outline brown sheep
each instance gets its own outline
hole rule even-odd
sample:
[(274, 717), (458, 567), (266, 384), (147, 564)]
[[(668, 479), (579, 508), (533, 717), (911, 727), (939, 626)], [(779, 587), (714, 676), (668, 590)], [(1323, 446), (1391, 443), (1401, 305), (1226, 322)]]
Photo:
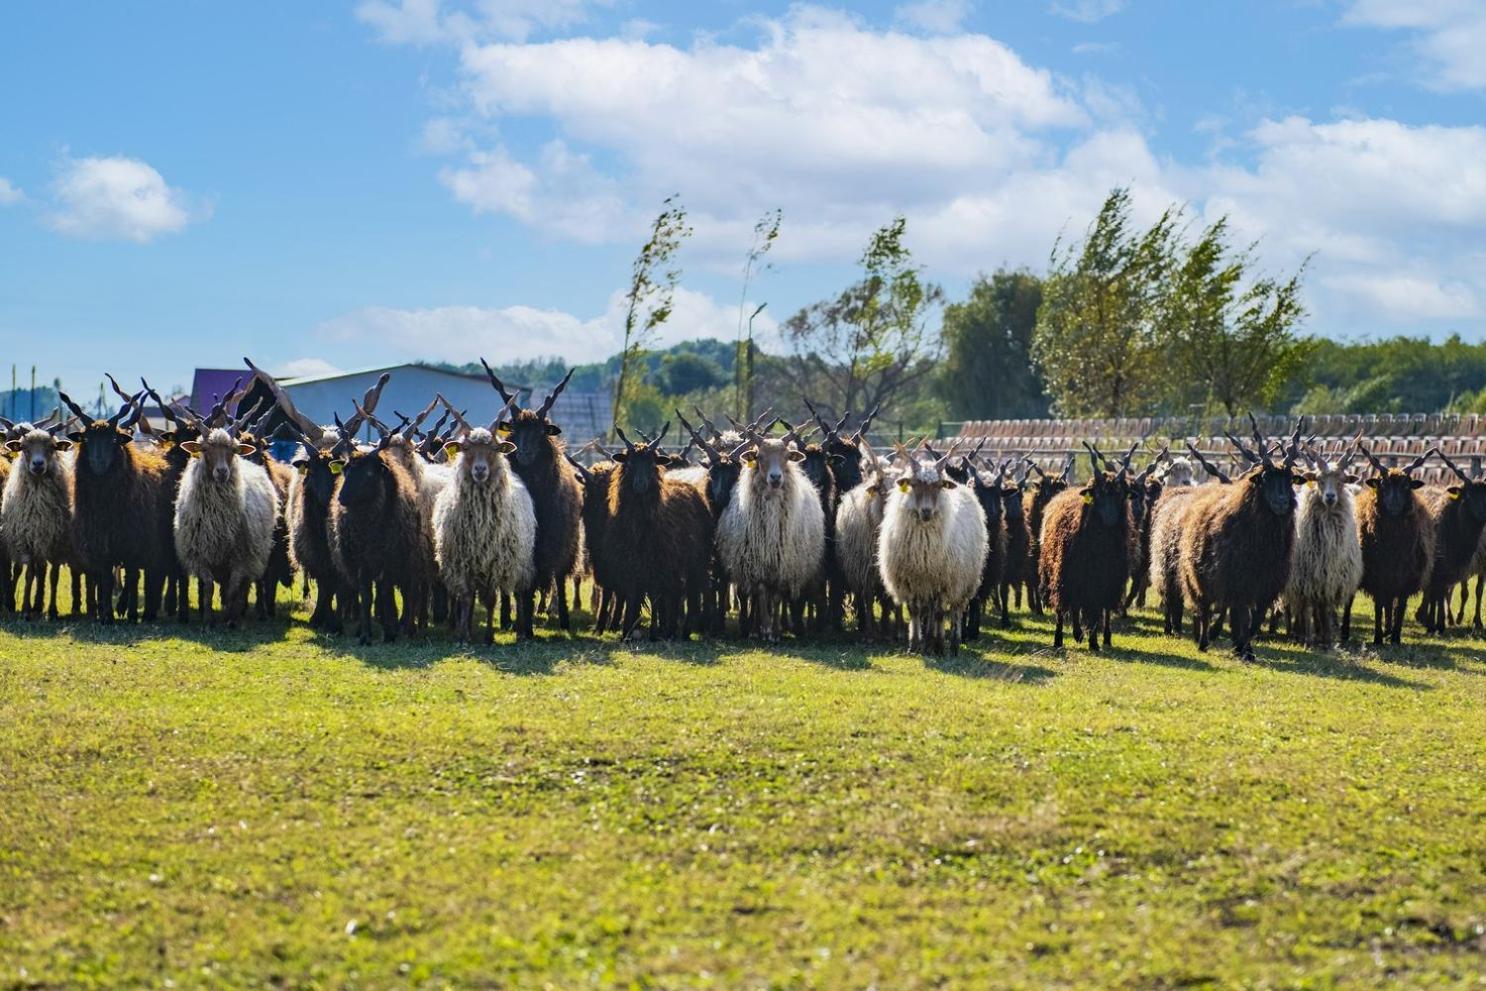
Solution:
[(1039, 572), (1044, 578), (1048, 605), (1055, 615), (1054, 648), (1062, 648), (1064, 616), (1072, 618), (1075, 639), (1080, 639), (1083, 625), (1088, 624), (1090, 650), (1099, 651), (1101, 632), (1105, 649), (1111, 648), (1110, 615), (1121, 607), (1129, 579), (1132, 523), (1129, 502), (1128, 467), (1115, 472), (1101, 471), (1097, 450), (1086, 444), (1090, 449), (1091, 479), (1080, 488), (1057, 493), (1046, 505), (1039, 542)]
[[(1355, 504), (1363, 564), (1361, 590), (1374, 601), (1374, 645), (1382, 645), (1386, 635), (1395, 646), (1400, 643), (1407, 600), (1422, 589), (1432, 569), (1435, 550), (1432, 520), (1418, 491), (1425, 484), (1411, 474), (1423, 466), (1434, 451), (1421, 455), (1403, 469), (1388, 469), (1360, 443), (1356, 448), (1368, 458), (1378, 475), (1366, 480)], [(1351, 602), (1344, 606), (1341, 635), (1344, 642), (1350, 635)]]

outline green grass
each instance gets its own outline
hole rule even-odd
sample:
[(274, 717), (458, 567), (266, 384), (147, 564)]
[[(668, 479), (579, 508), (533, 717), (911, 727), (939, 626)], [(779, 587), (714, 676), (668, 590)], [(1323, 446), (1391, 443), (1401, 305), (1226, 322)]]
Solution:
[(1480, 986), (1486, 952), (1486, 654), (1473, 639), (1322, 656), (1265, 641), (1253, 666), (1164, 637), (1144, 614), (1106, 656), (1051, 652), (1047, 623), (1030, 621), (947, 663), (835, 644), (788, 643), (772, 651), (730, 641), (635, 651), (585, 637), (469, 651), (444, 641), (361, 648), (283, 621), (226, 634), (168, 625), (132, 629), (6, 622), (0, 632), (0, 987), (180, 986), (1095, 987)]

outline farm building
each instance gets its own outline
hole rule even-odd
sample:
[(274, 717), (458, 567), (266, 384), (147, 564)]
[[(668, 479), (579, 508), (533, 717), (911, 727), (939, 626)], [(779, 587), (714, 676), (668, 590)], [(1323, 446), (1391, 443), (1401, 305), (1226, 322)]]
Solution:
[[(502, 405), (501, 399), (483, 374), (467, 374), (412, 363), (279, 380), (298, 410), (316, 422), (329, 424), (337, 413), (344, 419), (353, 414), (352, 399), (359, 400), (384, 372), (391, 375), (378, 406), (378, 416), (390, 424), (397, 422), (394, 410), (414, 416), (440, 392), (474, 423), (489, 423)], [(599, 392), (580, 392), (569, 388), (559, 396), (549, 417), (562, 427), (569, 443), (578, 444), (609, 432), (609, 397)], [(214, 398), (230, 390), (236, 380), (249, 374), (246, 369), (197, 369), (193, 380), (192, 405), (203, 412), (211, 406)], [(520, 384), (507, 382), (508, 387), (519, 391), (522, 404), (538, 405), (556, 383)], [(269, 396), (266, 388), (256, 385), (246, 401), (250, 406)]]

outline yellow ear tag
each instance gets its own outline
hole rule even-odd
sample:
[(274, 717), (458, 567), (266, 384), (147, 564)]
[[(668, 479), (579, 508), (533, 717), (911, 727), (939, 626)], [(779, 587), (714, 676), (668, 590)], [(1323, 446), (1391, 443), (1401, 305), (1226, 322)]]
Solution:
[(199, 450), (193, 450), (188, 452), (191, 458), (199, 458), (200, 454)]
[(1091, 505), (1094, 500), (1094, 494), (1086, 492), (1082, 497), (1083, 503), (1086, 505)]
[(331, 474), (337, 475), (341, 473), (344, 466), (342, 462), (334, 461), (329, 463), (328, 468)]
[(504, 435), (509, 435), (512, 431), (512, 426), (508, 423), (502, 423), (497, 426), (497, 433)]
[(905, 480), (900, 480), (898, 483), (899, 492), (907, 493), (910, 489), (910, 483)]
[(1457, 500), (1461, 497), (1459, 492), (1450, 492), (1448, 497), (1452, 500)]
[(1316, 484), (1315, 480), (1307, 480), (1306, 484), (1308, 488), (1314, 488)]

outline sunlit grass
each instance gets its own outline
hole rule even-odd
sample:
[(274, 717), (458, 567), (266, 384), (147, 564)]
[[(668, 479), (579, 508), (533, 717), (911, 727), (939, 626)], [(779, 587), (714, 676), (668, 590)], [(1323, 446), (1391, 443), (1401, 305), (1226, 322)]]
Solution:
[(635, 650), (584, 636), (469, 650), (445, 641), (365, 647), (312, 634), (299, 616), (238, 631), (4, 622), (0, 635), (0, 986), (175, 985), (812, 986), (1304, 986), (1474, 984), (1486, 958), (1486, 652), (1472, 639), (1321, 655), (1262, 641), (1257, 665), (1162, 636), (1147, 614), (1117, 632), (1114, 654), (1052, 653), (1048, 624), (1029, 619), (942, 663), (842, 643), (787, 643), (772, 651), (730, 641)]

